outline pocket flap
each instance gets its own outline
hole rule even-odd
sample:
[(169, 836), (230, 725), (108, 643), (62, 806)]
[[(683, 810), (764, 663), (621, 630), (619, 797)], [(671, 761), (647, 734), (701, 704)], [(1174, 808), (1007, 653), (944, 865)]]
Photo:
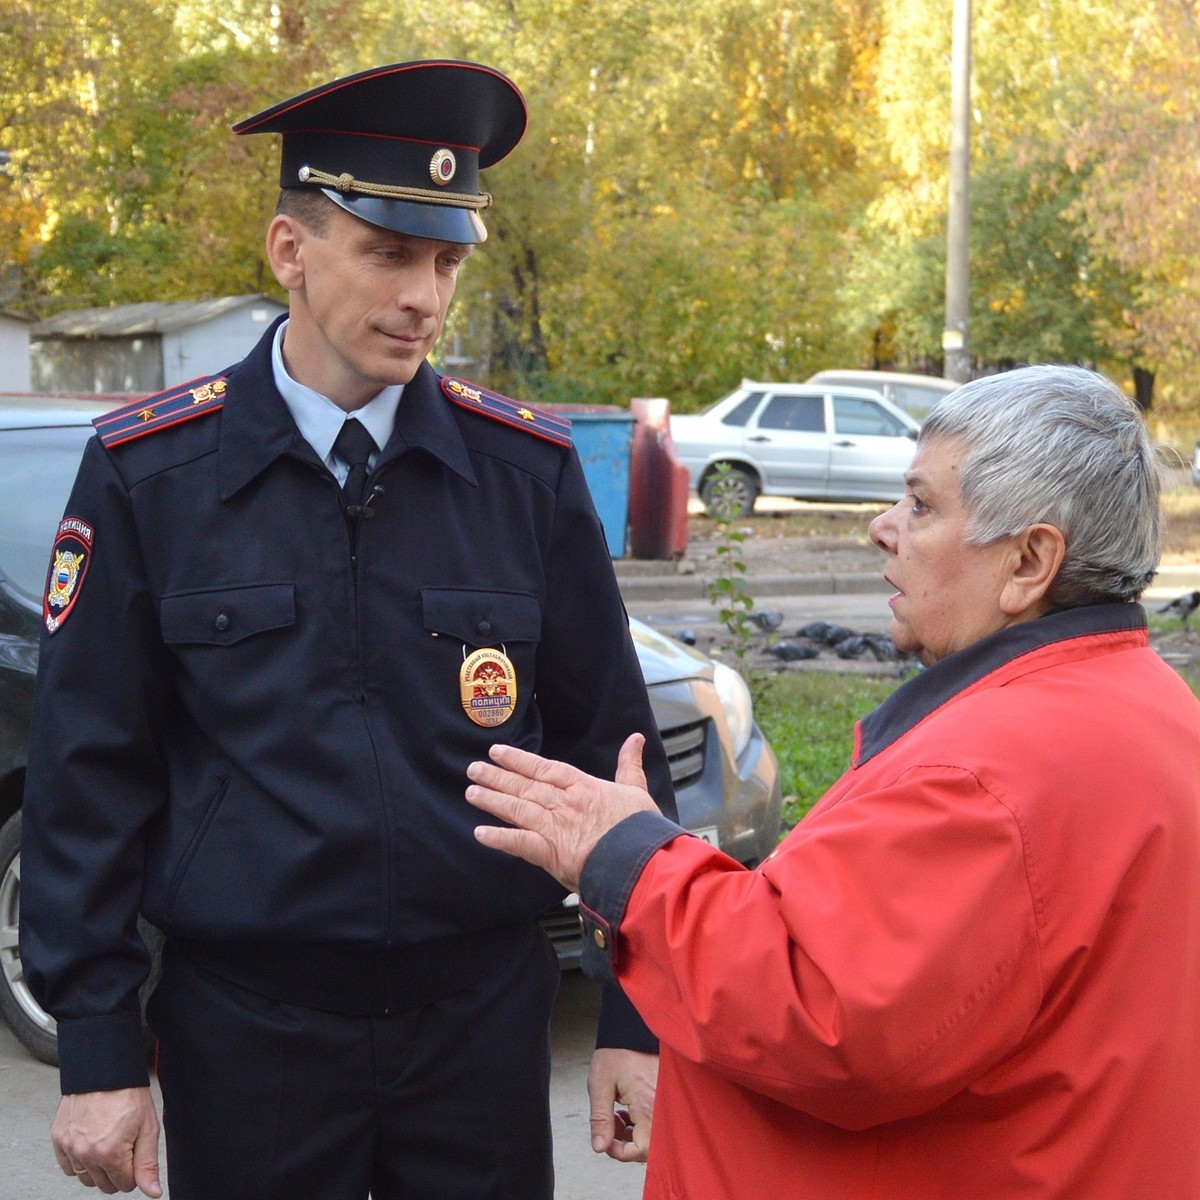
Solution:
[(160, 622), (164, 641), (169, 644), (196, 644), (231, 645), (256, 634), (293, 625), (295, 621), (295, 588), (293, 583), (272, 583), (175, 593), (163, 597), (160, 610)]
[(429, 631), (451, 636), (470, 646), (488, 646), (506, 642), (538, 642), (541, 635), (540, 605), (536, 596), (530, 594), (435, 587), (422, 589), (423, 618), (425, 626)]

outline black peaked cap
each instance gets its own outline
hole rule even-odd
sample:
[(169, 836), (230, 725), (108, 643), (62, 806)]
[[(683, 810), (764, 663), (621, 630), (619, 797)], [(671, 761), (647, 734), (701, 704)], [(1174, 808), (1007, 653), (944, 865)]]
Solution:
[(517, 86), (498, 70), (475, 63), (435, 59), (386, 65), (335, 80), (281, 102), (232, 126), (235, 134), (282, 133), (281, 188), (318, 188), (345, 210), (373, 224), (402, 233), (460, 243), (482, 242), (487, 235), (478, 213), (491, 199), (479, 189), (479, 171), (503, 159), (521, 140), (527, 124), (526, 104)]

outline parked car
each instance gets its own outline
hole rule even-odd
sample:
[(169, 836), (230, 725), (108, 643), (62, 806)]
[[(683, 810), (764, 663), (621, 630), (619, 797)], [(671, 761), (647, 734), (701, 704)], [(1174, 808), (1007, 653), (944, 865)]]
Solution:
[(872, 389), (919, 421), (923, 419), (937, 402), (946, 394), (960, 386), (958, 382), (935, 376), (870, 370), (851, 370), (831, 369), (817, 372), (807, 382), (829, 386), (848, 386)]
[(759, 495), (815, 500), (893, 502), (904, 495), (904, 476), (914, 454), (919, 423), (875, 392), (850, 387), (747, 381), (699, 415), (671, 415), (670, 429), (679, 459), (687, 467), (690, 482), (711, 515), (739, 518), (750, 514)]
[[(55, 1022), (34, 1002), (21, 971), (19, 940), (20, 858), (20, 813), (45, 581), (51, 546), (94, 416), (112, 405), (89, 400), (0, 396), (0, 1010), (19, 1040), (45, 1062), (57, 1061)], [(754, 719), (749, 691), (736, 671), (633, 620), (631, 628), (652, 701), (655, 718), (667, 748), (682, 823), (748, 866), (760, 863), (777, 843), (781, 825), (781, 795), (777, 759)], [(563, 965), (576, 965), (581, 951), (576, 897), (543, 918)], [(85, 669), (104, 669), (100, 660)]]

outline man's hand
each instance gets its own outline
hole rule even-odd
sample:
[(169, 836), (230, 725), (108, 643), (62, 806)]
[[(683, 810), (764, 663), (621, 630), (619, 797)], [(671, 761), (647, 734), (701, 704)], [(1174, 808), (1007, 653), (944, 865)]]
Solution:
[(85, 1186), (95, 1187), (104, 1194), (133, 1191), (135, 1186), (154, 1200), (164, 1195), (159, 1178), (158, 1152), (159, 1122), (149, 1088), (134, 1088), (121, 1090), (65, 1095), (61, 1100), (51, 1131), (55, 1154), (63, 1173), (77, 1177)]
[(657, 1056), (631, 1050), (603, 1048), (595, 1050), (587, 1083), (590, 1102), (590, 1122), (593, 1150), (624, 1162), (646, 1162), (649, 1149), (659, 1061)]
[(568, 765), (509, 746), (493, 745), (489, 752), (492, 763), (477, 761), (469, 765), (467, 773), (472, 782), (464, 794), (470, 803), (516, 827), (478, 826), (474, 834), (481, 843), (523, 859), (547, 871), (571, 891), (577, 891), (584, 863), (604, 833), (637, 811), (658, 811), (646, 788), (641, 755), (645, 740), (640, 733), (627, 738), (619, 754), (615, 783), (599, 780)]

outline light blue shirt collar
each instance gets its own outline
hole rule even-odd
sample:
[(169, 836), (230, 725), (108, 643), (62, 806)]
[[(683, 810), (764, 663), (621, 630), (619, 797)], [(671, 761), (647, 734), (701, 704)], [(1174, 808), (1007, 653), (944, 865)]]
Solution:
[[(276, 332), (272, 349), (272, 363), (275, 383), (301, 434), (340, 482), (344, 483), (349, 468), (332, 452), (333, 444), (348, 414), (323, 395), (293, 379), (285, 367), (281, 349), (288, 322), (284, 321)], [(403, 385), (389, 385), (352, 414), (366, 427), (380, 448), (386, 445), (394, 428), (396, 413), (403, 391)], [(373, 467), (377, 457), (376, 453), (370, 459), (369, 466)]]

